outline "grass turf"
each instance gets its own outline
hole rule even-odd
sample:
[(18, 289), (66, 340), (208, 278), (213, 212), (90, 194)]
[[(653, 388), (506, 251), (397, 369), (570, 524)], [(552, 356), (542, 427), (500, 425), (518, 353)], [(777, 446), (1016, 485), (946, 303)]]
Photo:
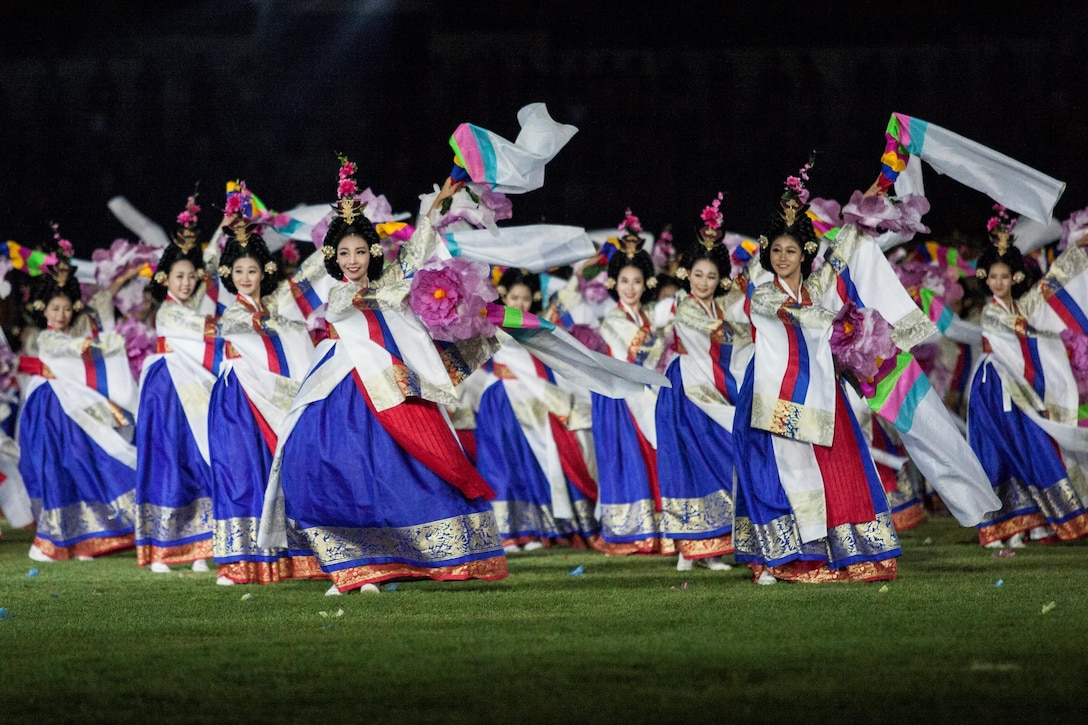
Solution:
[(5, 527), (0, 552), (0, 664), (0, 723), (61, 721), (122, 723), (379, 721), (384, 722), (608, 723), (613, 722), (1046, 722), (1083, 712), (1088, 638), (1088, 571), (1083, 544), (1034, 545), (1003, 559), (978, 546), (975, 533), (945, 517), (936, 517), (901, 536), (905, 553), (894, 583), (754, 586), (744, 566), (728, 572), (676, 572), (672, 558), (624, 557), (557, 549), (511, 555), (509, 578), (501, 582), (408, 582), (376, 595), (323, 596), (325, 581), (292, 581), (270, 586), (216, 587), (214, 571), (200, 575), (180, 567), (162, 575), (137, 567), (131, 552), (86, 562), (35, 563), (26, 557), (32, 534)]

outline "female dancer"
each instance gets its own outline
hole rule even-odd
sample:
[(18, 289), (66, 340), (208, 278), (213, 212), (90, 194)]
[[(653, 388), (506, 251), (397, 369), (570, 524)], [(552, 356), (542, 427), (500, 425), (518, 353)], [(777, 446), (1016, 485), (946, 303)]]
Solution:
[(984, 353), (973, 374), (968, 402), (968, 438), (1003, 505), (978, 526), (980, 544), (996, 548), (1024, 546), (1023, 532), (1031, 532), (1031, 537), (1069, 540), (1088, 536), (1088, 471), (1088, 429), (1077, 427), (1078, 392), (1060, 334), (1063, 329), (1082, 325), (1086, 300), (1068, 295), (1070, 283), (1088, 270), (1088, 258), (1082, 248), (1088, 244), (1088, 235), (1082, 236), (1057, 259), (1041, 281), (1020, 295), (1025, 273), (1023, 257), (1013, 244), (1015, 220), (1003, 208), (997, 205), (988, 226), (992, 244), (978, 260), (977, 275), (984, 278), (993, 298), (984, 306), (982, 318)]
[(235, 212), (223, 229), (227, 239), (218, 270), (223, 284), (237, 299), (221, 316), (221, 333), (228, 343), (226, 358), (210, 393), (208, 427), (214, 524), (213, 551), (218, 568), (217, 584), (272, 583), (291, 577), (321, 576), (304, 552), (262, 548), (257, 541), (263, 496), (282, 423), (309, 364), (313, 346), (305, 324), (278, 314), (281, 294), (274, 296), (279, 282), (278, 268), (256, 227), (228, 203), (228, 212)]
[(136, 533), (137, 563), (156, 573), (170, 572), (170, 564), (191, 563), (193, 571), (208, 572), (205, 559), (212, 555), (212, 508), (208, 432), (208, 408), (211, 391), (223, 357), (224, 341), (218, 337), (214, 318), (195, 311), (202, 298), (203, 261), (196, 226), (199, 207), (192, 196), (179, 218), (180, 226), (161, 257), (148, 289), (159, 306), (154, 320), (158, 338), (155, 353), (144, 360), (136, 429), (137, 466), (136, 501)]
[(372, 225), (363, 217), (358, 201), (342, 194), (322, 246), (328, 273), (338, 281), (331, 290), (326, 319), (329, 337), (318, 346), (311, 369), (295, 400), (270, 477), (262, 542), (282, 544), (294, 535), (306, 543), (333, 582), (329, 596), (356, 590), (378, 592), (377, 583), (394, 579), (427, 578), (438, 580), (501, 579), (507, 575), (506, 561), (489, 500), (494, 494), (461, 449), (442, 406), (457, 403), (456, 385), (495, 352), (490, 340), (471, 339), (452, 345), (438, 345), (407, 305), (412, 277), (441, 244), (430, 216), (462, 186), (448, 178), (427, 213), (422, 215), (412, 237), (400, 246), (397, 259), (383, 270), (382, 245)]
[(677, 570), (686, 571), (697, 565), (714, 570), (730, 570), (720, 557), (732, 552), (734, 457), (732, 427), (737, 384), (730, 366), (734, 343), (743, 349), (751, 337), (747, 324), (730, 322), (729, 309), (744, 301), (744, 289), (734, 289), (730, 277), (729, 253), (723, 242), (720, 196), (704, 210), (696, 241), (680, 252), (677, 275), (691, 294), (679, 293), (674, 329), (680, 354), (669, 364), (666, 374), (673, 386), (659, 390), (656, 409), (657, 456), (664, 535), (673, 540), (679, 551)]
[[(736, 559), (752, 567), (755, 582), (773, 584), (779, 579), (798, 582), (864, 581), (894, 578), (900, 549), (887, 501), (865, 440), (852, 413), (833, 362), (830, 341), (836, 311), (823, 304), (834, 304), (836, 265), (828, 262), (811, 275), (818, 244), (807, 210), (807, 192), (798, 178), (791, 177), (766, 235), (760, 238), (762, 266), (775, 274), (774, 279), (759, 285), (751, 294), (750, 311), (754, 334), (754, 354), (738, 395), (734, 434), (738, 478), (734, 538)], [(869, 242), (850, 227), (842, 227), (831, 253), (849, 258), (849, 247)]]
[[(560, 384), (551, 370), (508, 335), (501, 336), (503, 344), (492, 360), (490, 383), (481, 396), (476, 417), (476, 453), (478, 470), (497, 492), (492, 504), (506, 551), (535, 550), (556, 542), (569, 542), (583, 546), (599, 531), (593, 512), (597, 490), (574, 432), (567, 427), (575, 400), (569, 386)], [(537, 312), (540, 298), (539, 276), (512, 267), (502, 273), (497, 289), (505, 306), (527, 312)]]
[[(640, 393), (623, 399), (614, 399), (595, 393), (592, 397), (592, 425), (596, 461), (609, 461), (609, 465), (600, 465), (598, 473), (601, 540), (597, 547), (609, 554), (670, 554), (676, 551), (675, 542), (665, 537), (662, 519), (662, 502), (658, 475), (656, 427), (653, 419), (658, 389), (645, 386)], [(656, 280), (650, 255), (642, 248), (641, 224), (629, 211), (619, 228), (623, 231), (618, 248), (609, 259), (607, 284), (610, 296), (619, 303), (602, 320), (599, 331), (612, 357), (657, 370), (666, 346), (665, 338), (647, 307), (655, 297)]]
[(131, 442), (137, 388), (129, 370), (123, 336), (113, 332), (99, 332), (84, 313), (79, 286), (70, 262), (71, 243), (59, 239), (56, 251), (57, 263), (40, 278), (28, 306), (31, 323), (38, 328), (27, 339), (20, 362), (22, 408), (16, 437), (23, 452), (18, 465), (37, 516), (37, 531), (29, 556), (36, 561), (87, 559), (133, 546), (136, 451)]

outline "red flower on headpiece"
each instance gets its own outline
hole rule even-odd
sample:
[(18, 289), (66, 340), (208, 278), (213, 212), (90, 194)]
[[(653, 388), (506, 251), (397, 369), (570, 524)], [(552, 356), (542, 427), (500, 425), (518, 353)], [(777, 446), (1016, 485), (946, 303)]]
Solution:
[(809, 162), (802, 166), (798, 173), (798, 176), (787, 176), (785, 183), (785, 190), (797, 195), (802, 204), (807, 203), (809, 196), (809, 192), (805, 187), (804, 183), (809, 180), (808, 172), (813, 163)]
[(292, 264), (297, 263), (300, 259), (300, 253), (293, 240), (288, 239), (285, 243), (281, 253), (284, 261)]
[(341, 178), (337, 191), (339, 198), (347, 198), (353, 196), (357, 191), (357, 186), (355, 181), (349, 178)]
[(716, 199), (709, 205), (702, 210), (701, 217), (707, 227), (720, 230), (723, 219), (723, 215), (720, 209), (720, 205), (723, 199), (723, 193), (719, 192)]
[(189, 227), (197, 223), (197, 214), (201, 211), (201, 207), (195, 203), (196, 194), (188, 197), (185, 210), (178, 215), (177, 219), (177, 223), (183, 226)]
[(618, 227), (619, 230), (625, 230), (629, 232), (636, 233), (643, 232), (639, 218), (632, 214), (631, 208), (625, 209), (625, 219)]
[(1009, 216), (1006, 207), (1000, 204), (996, 203), (992, 207), (996, 214), (988, 220), (986, 227), (988, 232), (992, 232), (1000, 226), (1004, 231), (1009, 232), (1016, 226), (1018, 219)]
[(74, 251), (73, 246), (70, 241), (61, 237), (59, 231), (59, 225), (53, 222), (51, 226), (53, 230), (53, 236), (61, 253), (65, 256), (70, 257), (72, 256)]
[(338, 198), (343, 199), (354, 197), (358, 190), (357, 184), (353, 177), (357, 170), (356, 164), (342, 154), (337, 154), (337, 157), (341, 164), (338, 173), (339, 179), (337, 190)]

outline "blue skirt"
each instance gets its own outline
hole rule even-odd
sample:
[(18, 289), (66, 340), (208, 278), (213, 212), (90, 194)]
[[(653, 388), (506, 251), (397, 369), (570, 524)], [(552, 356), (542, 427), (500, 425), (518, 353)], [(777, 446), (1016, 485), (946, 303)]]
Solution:
[(559, 539), (576, 534), (587, 537), (596, 534), (599, 528), (593, 516), (593, 502), (567, 478), (567, 487), (574, 519), (556, 519), (553, 515), (551, 487), (515, 415), (503, 381), (487, 387), (481, 398), (477, 415), (476, 442), (477, 468), (497, 494), (492, 502), (500, 535), (505, 539)]
[(209, 406), (209, 449), (211, 464), (212, 506), (214, 521), (213, 552), (215, 560), (220, 566), (220, 574), (239, 582), (271, 583), (291, 576), (287, 550), (280, 549), (263, 549), (256, 544), (265, 491), (273, 457), (243, 388), (233, 370), (216, 380), (212, 389)]
[[(737, 561), (777, 568), (798, 563), (812, 564), (813, 568), (793, 567), (799, 581), (832, 581), (895, 578), (895, 558), (902, 554), (884, 490), (869, 453), (866, 441), (841, 389), (837, 393), (835, 437), (833, 443), (834, 459), (851, 462), (845, 466), (853, 475), (843, 482), (841, 471), (819, 464), (824, 481), (828, 525), (827, 536), (811, 541), (802, 541), (793, 511), (780, 477), (780, 465), (774, 450), (774, 434), (751, 426), (754, 360), (749, 366), (738, 398), (734, 429), (737, 471), (735, 544)], [(839, 520), (838, 507), (850, 505), (850, 501), (861, 502), (861, 508), (872, 510), (872, 520), (832, 524)], [(842, 578), (829, 572), (841, 569)], [(815, 572), (820, 566), (825, 578)], [(844, 502), (843, 490), (851, 500)]]
[(135, 439), (137, 450), (136, 495), (136, 542), (138, 563), (142, 566), (153, 562), (178, 563), (209, 557), (212, 553), (212, 532), (211, 471), (201, 454), (185, 414), (166, 360), (158, 359), (145, 373), (141, 387)]
[(1088, 535), (1088, 516), (1069, 480), (1067, 469), (1053, 440), (1014, 404), (1009, 411), (1004, 410), (1003, 383), (991, 361), (984, 359), (977, 369), (971, 383), (968, 422), (968, 440), (1002, 503), (1001, 509), (991, 513), (978, 526), (981, 544), (1006, 538), (1046, 522), (1061, 539), (1076, 539)]
[(20, 457), (19, 469), (37, 514), (37, 532), (35, 543), (47, 555), (57, 559), (67, 559), (73, 556), (93, 556), (132, 546), (134, 531), (134, 501), (135, 471), (111, 456), (66, 414), (50, 384), (46, 383), (34, 390), (24, 404), (19, 427)]
[(657, 434), (657, 460), (665, 535), (675, 539), (706, 539), (724, 536), (732, 531), (734, 510), (732, 497), (734, 462), (732, 433), (714, 421), (686, 396), (679, 357), (671, 362), (665, 374), (673, 386), (659, 391), (655, 415)]
[(640, 434), (626, 402), (594, 393), (592, 397), (592, 426), (595, 452), (598, 463), (598, 473), (601, 537), (607, 543), (624, 544), (664, 538), (661, 522), (661, 501), (657, 489), (656, 454)]
[[(501, 578), (507, 575), (504, 554), (489, 501), (468, 498), (401, 447), (376, 418), (349, 374), (322, 400), (314, 402), (303, 411), (283, 447), (281, 477), (289, 537), (294, 532), (305, 540), (323, 569), (343, 591), (374, 581), (413, 577), (440, 579)], [(464, 456), (460, 448), (450, 454)]]

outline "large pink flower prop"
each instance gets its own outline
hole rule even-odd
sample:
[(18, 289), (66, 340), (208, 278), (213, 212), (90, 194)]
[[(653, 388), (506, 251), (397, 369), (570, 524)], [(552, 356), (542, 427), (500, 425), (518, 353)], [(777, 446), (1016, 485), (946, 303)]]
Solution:
[(451, 342), (494, 333), (494, 325), (485, 318), (487, 305), (499, 297), (490, 280), (490, 268), (484, 263), (454, 258), (431, 264), (417, 271), (412, 280), (409, 296), (410, 307), (428, 329), (433, 339)]
[(1088, 208), (1074, 211), (1062, 224), (1062, 231), (1058, 249), (1063, 252), (1071, 242), (1075, 243), (1088, 232)]
[(1080, 403), (1088, 402), (1088, 336), (1067, 328), (1061, 332), (1061, 338), (1066, 347), (1070, 363), (1077, 385)]
[(832, 352), (839, 368), (851, 372), (861, 381), (873, 380), (880, 369), (881, 364), (897, 355), (898, 349), (891, 339), (891, 326), (874, 308), (858, 308), (851, 302), (847, 302), (834, 321), (830, 341)]

